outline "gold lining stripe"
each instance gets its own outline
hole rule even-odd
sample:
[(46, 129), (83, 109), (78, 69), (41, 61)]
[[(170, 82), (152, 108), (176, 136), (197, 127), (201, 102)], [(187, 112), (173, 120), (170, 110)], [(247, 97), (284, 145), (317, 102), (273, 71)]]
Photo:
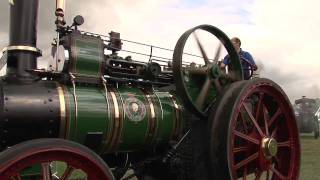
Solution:
[(180, 114), (181, 112), (178, 104), (177, 103), (177, 102), (173, 96), (174, 95), (169, 94), (169, 98), (170, 97), (172, 101), (174, 106), (175, 120), (173, 131), (170, 139), (174, 139), (177, 138), (179, 133), (181, 123), (180, 125)]
[(111, 101), (113, 102), (112, 96), (111, 95), (112, 91), (108, 90), (110, 89), (108, 87), (107, 92), (109, 92), (109, 96), (108, 93), (106, 95), (108, 96), (106, 96), (108, 108), (107, 109), (109, 123), (105, 138), (105, 145), (104, 149), (102, 153), (106, 153), (106, 152), (110, 151), (111, 145), (112, 147), (112, 142), (115, 129), (115, 112), (114, 103), (110, 103)]
[(2, 52), (9, 51), (19, 50), (26, 51), (34, 52), (38, 54), (38, 55), (42, 55), (42, 51), (39, 49), (35, 47), (29, 46), (18, 45), (16, 46), (8, 46), (4, 48), (3, 48)]
[(66, 126), (65, 139), (68, 139), (70, 136), (70, 100), (69, 91), (66, 86), (61, 86), (64, 94), (66, 104), (65, 109), (66, 107)]
[(62, 138), (66, 138), (66, 103), (64, 95), (63, 89), (59, 83), (55, 83), (57, 84), (57, 89), (59, 97), (60, 109), (60, 120), (59, 137)]
[(157, 125), (156, 122), (156, 118), (155, 111), (153, 103), (151, 99), (151, 96), (146, 91), (142, 89), (142, 91), (145, 95), (148, 103), (149, 103), (150, 113), (150, 118), (148, 118), (148, 126), (147, 135), (145, 139), (145, 145), (148, 146), (152, 141), (156, 134), (156, 129)]
[(120, 127), (121, 125), (119, 105), (117, 99), (116, 95), (114, 91), (110, 91), (110, 93), (113, 103), (114, 112), (113, 125), (111, 137), (111, 142), (107, 144), (109, 145), (108, 150), (109, 152), (113, 152), (115, 149), (117, 145), (117, 141), (119, 140)]
[(161, 112), (161, 119), (163, 122), (164, 117), (162, 104), (160, 99), (156, 92), (154, 91), (153, 91), (155, 96), (156, 96), (159, 103), (160, 108)]
[(101, 76), (103, 85), (105, 92), (105, 97), (107, 105), (107, 109), (108, 119), (112, 118), (110, 116), (110, 107), (109, 103), (108, 94), (107, 82), (105, 78), (103, 77), (105, 76)]
[(118, 119), (119, 119), (120, 116), (119, 107), (115, 93), (116, 92), (110, 92), (113, 102), (114, 106), (115, 114), (115, 118)]
[[(124, 107), (124, 103), (120, 92), (118, 91), (118, 87), (117, 89), (114, 89), (115, 93), (117, 92), (117, 93), (119, 97), (118, 99), (122, 102), (117, 101), (118, 104), (121, 103), (121, 107), (120, 105), (118, 106), (119, 118), (119, 125), (117, 131), (118, 129), (116, 136), (115, 141), (116, 139), (115, 145), (114, 143), (113, 151), (115, 151), (119, 148), (121, 141), (122, 134), (124, 121), (125, 117)], [(120, 115), (120, 111), (122, 112)], [(116, 97), (116, 94), (115, 95)]]
[(154, 119), (155, 117), (155, 111), (153, 103), (151, 102), (150, 95), (147, 95), (147, 99), (148, 99), (150, 105), (151, 117), (152, 118)]

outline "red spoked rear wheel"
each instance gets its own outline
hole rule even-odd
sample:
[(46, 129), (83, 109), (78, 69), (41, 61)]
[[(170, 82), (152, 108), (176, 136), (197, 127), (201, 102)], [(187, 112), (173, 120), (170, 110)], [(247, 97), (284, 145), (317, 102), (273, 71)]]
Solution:
[(211, 131), (212, 135), (210, 142), (211, 163), (215, 171), (215, 175), (220, 179), (291, 179), (298, 179), (299, 175), (300, 159), (300, 147), (298, 130), (291, 105), (287, 97), (278, 85), (267, 79), (253, 79), (255, 80), (246, 81), (233, 84), (227, 91), (221, 99), (217, 108), (211, 115), (213, 122)]
[(0, 180), (19, 179), (23, 179), (23, 172), (28, 168), (35, 166), (40, 166), (40, 179), (47, 180), (53, 179), (52, 168), (51, 166), (53, 162), (59, 162), (64, 164), (64, 170), (55, 178), (62, 180), (69, 179), (73, 172), (76, 171), (81, 170), (81, 174), (87, 179), (98, 180), (113, 180), (114, 178), (109, 168), (99, 156), (85, 146), (70, 141), (59, 139), (37, 139), (35, 140), (27, 141), (12, 147), (0, 153)]

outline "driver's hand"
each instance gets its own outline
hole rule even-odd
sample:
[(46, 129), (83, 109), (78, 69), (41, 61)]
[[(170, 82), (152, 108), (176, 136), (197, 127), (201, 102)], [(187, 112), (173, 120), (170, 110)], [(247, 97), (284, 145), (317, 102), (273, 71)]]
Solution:
[(255, 72), (258, 68), (256, 65), (253, 65), (253, 69)]

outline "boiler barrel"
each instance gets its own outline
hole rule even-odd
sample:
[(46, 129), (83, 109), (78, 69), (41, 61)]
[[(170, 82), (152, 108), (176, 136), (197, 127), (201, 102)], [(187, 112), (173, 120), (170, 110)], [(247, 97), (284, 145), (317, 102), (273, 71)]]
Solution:
[(179, 136), (183, 124), (181, 116), (182, 110), (181, 106), (174, 96), (168, 92), (152, 91), (141, 88), (124, 86), (117, 88), (108, 85), (106, 93), (104, 86), (85, 86), (75, 85), (75, 92), (72, 86), (67, 86), (49, 81), (40, 81), (30, 84), (0, 84), (0, 150), (26, 140), (41, 138), (62, 138), (71, 140), (83, 144), (100, 153), (134, 151), (165, 144)]
[(57, 83), (50, 81), (39, 81), (34, 83), (22, 84), (4, 83), (0, 84), (0, 150), (4, 149), (7, 147), (27, 140), (39, 138), (53, 138), (58, 137), (60, 120), (61, 119), (59, 94), (57, 87), (59, 87)]
[(132, 87), (123, 87), (115, 88), (111, 86), (107, 88), (107, 94), (104, 88), (100, 87), (90, 87), (76, 86), (75, 92), (72, 87), (61, 86), (60, 99), (62, 118), (60, 126), (60, 137), (72, 140), (84, 144), (101, 153), (113, 152), (118, 151), (125, 152), (138, 150), (149, 147), (164, 144), (177, 137), (181, 128), (181, 108), (174, 96), (167, 92), (162, 92), (150, 91), (142, 88)]

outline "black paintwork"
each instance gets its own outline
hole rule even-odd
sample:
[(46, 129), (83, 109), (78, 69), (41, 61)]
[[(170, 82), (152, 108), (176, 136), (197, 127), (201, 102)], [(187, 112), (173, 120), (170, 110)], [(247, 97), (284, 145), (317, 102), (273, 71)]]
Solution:
[(23, 141), (38, 138), (58, 137), (60, 121), (60, 107), (58, 91), (57, 92), (56, 83), (48, 81), (40, 81), (32, 84), (2, 84), (1, 89), (0, 103), (1, 107), (0, 112), (0, 149), (16, 144)]
[[(14, 5), (10, 5), (10, 27), (9, 46), (27, 46), (36, 47), (37, 39), (37, 28), (39, 0), (20, 0), (18, 1), (14, 1)], [(30, 78), (33, 76), (24, 70), (29, 69), (37, 69), (37, 54), (33, 52), (28, 51), (24, 51), (19, 50), (19, 51), (8, 51), (7, 73), (8, 79), (13, 79), (14, 81), (18, 78)]]

